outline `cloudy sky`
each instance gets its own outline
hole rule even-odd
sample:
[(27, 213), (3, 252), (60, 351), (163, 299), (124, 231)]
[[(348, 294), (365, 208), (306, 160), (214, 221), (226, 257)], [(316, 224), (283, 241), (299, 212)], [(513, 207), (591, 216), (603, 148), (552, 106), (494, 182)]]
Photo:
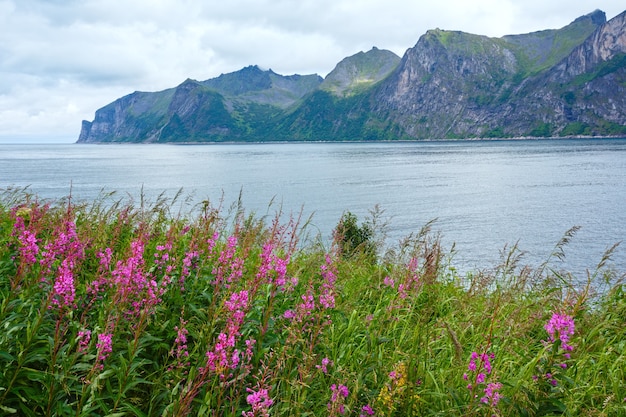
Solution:
[(623, 0), (470, 0), (71, 0), (0, 0), (0, 142), (73, 142), (78, 138), (82, 119), (92, 120), (97, 109), (132, 91), (156, 91), (176, 86), (187, 78), (205, 80), (255, 64), (284, 75), (316, 73), (325, 77), (341, 59), (373, 47), (390, 50), (401, 56), (429, 29), (436, 28), (493, 36), (522, 33), (565, 26), (577, 17), (599, 9), (605, 11), (609, 20), (626, 9)]

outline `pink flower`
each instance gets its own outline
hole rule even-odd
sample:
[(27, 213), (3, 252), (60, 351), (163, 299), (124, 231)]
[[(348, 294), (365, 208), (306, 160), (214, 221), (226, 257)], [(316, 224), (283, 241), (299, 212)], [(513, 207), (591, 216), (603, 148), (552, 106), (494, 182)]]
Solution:
[(331, 415), (335, 415), (335, 411), (341, 414), (345, 414), (345, 408), (344, 403), (345, 399), (349, 396), (349, 390), (345, 385), (341, 385), (331, 384), (331, 401), (327, 405), (329, 412), (330, 410)]
[(371, 406), (370, 405), (366, 405), (362, 407), (361, 412), (359, 417), (373, 416), (375, 413)]
[(86, 353), (91, 339), (91, 332), (90, 330), (86, 330), (84, 331), (80, 331), (78, 332), (78, 336), (79, 342), (77, 351), (79, 352), (77, 353)]
[(336, 268), (331, 257), (326, 254), (325, 263), (320, 267), (323, 280), (321, 293), (319, 297), (319, 301), (322, 306), (327, 309), (334, 308), (335, 306), (335, 291), (336, 273)]
[(287, 271), (287, 267), (289, 263), (289, 258), (288, 254), (284, 259), (274, 253), (274, 245), (272, 241), (269, 241), (264, 244), (261, 255), (261, 263), (257, 277), (264, 280), (270, 284), (274, 284), (283, 291), (286, 291), (287, 277), (286, 278)]
[(23, 217), (18, 216), (14, 225), (13, 235), (17, 237), (21, 247), (19, 248), (21, 257), (24, 262), (31, 265), (37, 262), (36, 257), (39, 252), (39, 248), (37, 244), (38, 240), (33, 232), (27, 229), (26, 228)]
[(267, 389), (260, 389), (257, 391), (248, 388), (247, 391), (251, 394), (246, 397), (246, 403), (252, 406), (252, 412), (244, 412), (241, 414), (245, 417), (269, 416), (269, 409), (273, 403), (273, 400), (269, 396)]
[(112, 351), (112, 334), (109, 333), (105, 334), (98, 334), (98, 341), (96, 347), (98, 351), (98, 361), (102, 362), (106, 360)]
[(67, 259), (65, 259), (59, 266), (53, 288), (53, 296), (52, 303), (59, 307), (66, 307), (70, 308), (74, 307), (75, 293), (74, 279), (72, 270), (73, 266), (73, 262)]
[(502, 397), (499, 391), (502, 387), (502, 384), (498, 382), (494, 383), (489, 383), (484, 391), (485, 395), (479, 400), (485, 404), (489, 404), (492, 406), (496, 407), (499, 401)]
[(570, 337), (575, 333), (575, 324), (573, 318), (567, 315), (562, 315), (558, 313), (554, 313), (549, 321), (544, 327), (548, 333), (550, 342), (554, 343), (557, 335), (561, 343), (562, 348), (566, 351), (570, 351), (574, 349), (569, 345)]
[(331, 400), (335, 401), (338, 397), (339, 395), (343, 397), (343, 398), (347, 398), (349, 395), (349, 389), (344, 385), (340, 385), (332, 384), (331, 386), (331, 390), (333, 393), (331, 397)]
[(326, 357), (322, 359), (321, 364), (322, 365), (316, 365), (316, 368), (321, 370), (324, 374), (327, 374), (328, 372), (328, 366), (332, 366), (333, 364), (333, 362), (328, 358)]
[(395, 281), (391, 278), (389, 276), (385, 276), (383, 283), (384, 285), (389, 287), (394, 288), (395, 284)]

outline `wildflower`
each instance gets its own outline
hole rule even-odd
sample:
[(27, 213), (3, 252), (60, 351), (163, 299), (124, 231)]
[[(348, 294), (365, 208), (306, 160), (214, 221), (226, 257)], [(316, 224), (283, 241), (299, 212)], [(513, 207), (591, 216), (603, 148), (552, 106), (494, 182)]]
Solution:
[(230, 299), (224, 302), (225, 307), (231, 314), (228, 320), (227, 327), (231, 333), (238, 333), (238, 330), (242, 324), (245, 316), (245, 312), (248, 306), (248, 290), (241, 290), (243, 291), (232, 293)]
[(369, 405), (364, 405), (361, 410), (359, 417), (362, 417), (373, 416), (375, 413), (371, 406)]
[(349, 390), (346, 385), (341, 385), (331, 384), (331, 401), (327, 405), (328, 409), (332, 415), (336, 415), (335, 412), (337, 412), (342, 416), (345, 412), (345, 408), (344, 403), (345, 399), (349, 397)]
[[(491, 362), (496, 356), (492, 353), (485, 353), (479, 354), (476, 352), (472, 352), (468, 366), (468, 370), (473, 373), (477, 373), (472, 382), (467, 385), (468, 390), (472, 391), (482, 384), (488, 383), (484, 389), (485, 395), (480, 398), (480, 402), (495, 407), (501, 398), (499, 390), (502, 386), (502, 384), (498, 382), (491, 382), (487, 383), (487, 375), (491, 374), (493, 369)], [(464, 380), (469, 380), (469, 375), (464, 372), (463, 377)]]
[(191, 250), (185, 254), (183, 261), (182, 271), (179, 279), (179, 283), (181, 287), (181, 290), (185, 290), (183, 286), (185, 280), (191, 273), (192, 268), (194, 267), (197, 260), (200, 256), (199, 252), (195, 250)]
[(388, 373), (388, 376), (390, 381), (381, 388), (378, 397), (378, 401), (381, 406), (383, 413), (387, 412), (391, 415), (397, 404), (401, 402), (405, 396), (405, 392), (409, 386), (407, 385), (408, 379), (408, 370), (405, 362), (398, 362), (394, 367), (392, 371)]
[(336, 269), (330, 255), (326, 254), (325, 263), (320, 267), (321, 271), (322, 278), (324, 279), (322, 286), (322, 292), (319, 297), (319, 301), (322, 306), (327, 309), (335, 307), (335, 295)]
[(53, 296), (52, 303), (59, 307), (65, 307), (72, 308), (74, 304), (75, 294), (75, 290), (73, 272), (72, 273), (73, 263), (71, 260), (65, 259), (58, 268), (57, 275), (53, 288)]
[(246, 390), (251, 394), (246, 397), (246, 403), (252, 406), (252, 411), (246, 412), (242, 412), (243, 417), (254, 417), (261, 416), (265, 417), (269, 416), (269, 409), (273, 403), (273, 400), (269, 396), (267, 389), (259, 389), (257, 392), (249, 388)]
[(253, 350), (256, 343), (256, 340), (252, 339), (249, 339), (245, 340), (246, 347), (245, 356), (248, 361), (249, 362), (252, 358), (253, 354)]
[(383, 283), (384, 285), (389, 287), (394, 288), (395, 284), (395, 281), (391, 278), (389, 276), (385, 276)]
[(79, 331), (78, 334), (78, 350), (77, 348), (78, 353), (86, 353), (91, 339), (91, 332), (90, 330), (87, 330), (83, 331)]
[(484, 390), (485, 395), (479, 400), (484, 404), (488, 404), (495, 407), (498, 403), (502, 396), (498, 391), (502, 388), (502, 384), (498, 382), (494, 383), (489, 383)]
[(322, 365), (316, 365), (316, 368), (321, 370), (324, 374), (327, 374), (328, 372), (328, 366), (332, 366), (333, 364), (333, 362), (328, 358), (326, 357), (322, 359), (321, 364)]
[(566, 351), (570, 351), (574, 349), (569, 345), (570, 337), (575, 333), (575, 324), (573, 318), (567, 315), (562, 315), (558, 313), (554, 313), (549, 321), (544, 327), (548, 333), (550, 343), (555, 343), (557, 334), (561, 343), (561, 347)]
[(103, 333), (98, 335), (98, 341), (96, 346), (98, 351), (98, 358), (97, 358), (99, 362), (104, 362), (108, 357), (112, 351), (112, 333)]
[(331, 400), (335, 400), (339, 397), (337, 396), (340, 395), (346, 398), (349, 396), (349, 389), (344, 385), (340, 385), (338, 386), (334, 384), (331, 387), (331, 391), (333, 391), (333, 396), (332, 394)]
[(489, 354), (485, 353), (479, 354), (476, 352), (472, 352), (469, 363), (468, 368), (471, 372), (477, 371), (477, 366), (476, 361), (479, 360), (480, 366), (489, 374), (491, 373), (492, 369), (491, 361), (489, 361), (495, 357), (493, 354)]
[(100, 260), (99, 262), (101, 267), (105, 270), (107, 270), (110, 268), (112, 256), (112, 250), (109, 246), (103, 251), (98, 253), (97, 255)]
[(19, 214), (19, 209), (18, 211), (18, 216), (13, 227), (13, 236), (17, 236), (18, 242), (21, 244), (19, 249), (22, 260), (27, 264), (32, 265), (36, 263), (36, 257), (39, 252), (39, 248), (37, 244), (38, 240), (33, 232), (27, 229), (23, 218)]
[(76, 227), (74, 222), (70, 220), (66, 220), (61, 229), (56, 231), (57, 235), (56, 238), (45, 246), (40, 263), (45, 269), (47, 273), (51, 273), (52, 267), (56, 259), (68, 259), (77, 260), (83, 258), (83, 246), (79, 240), (76, 231)]
[(216, 277), (214, 283), (217, 286), (224, 284), (226, 288), (239, 279), (243, 274), (244, 259), (236, 257), (236, 254), (238, 241), (236, 236), (230, 236), (227, 240), (226, 248), (222, 250), (219, 256), (217, 265), (213, 268), (212, 272)]
[(180, 321), (180, 325), (173, 328), (177, 331), (177, 335), (174, 341), (174, 346), (170, 352), (170, 355), (175, 357), (177, 361), (176, 367), (179, 368), (184, 366), (184, 362), (189, 355), (187, 343), (187, 339), (188, 331), (185, 327), (187, 323), (181, 316)]
[(270, 284), (274, 284), (283, 291), (285, 291), (293, 287), (286, 288), (287, 280), (287, 269), (290, 259), (288, 255), (283, 259), (274, 253), (274, 245), (272, 241), (268, 241), (263, 247), (261, 255), (261, 263), (259, 267), (259, 272), (257, 273), (257, 277), (266, 281)]

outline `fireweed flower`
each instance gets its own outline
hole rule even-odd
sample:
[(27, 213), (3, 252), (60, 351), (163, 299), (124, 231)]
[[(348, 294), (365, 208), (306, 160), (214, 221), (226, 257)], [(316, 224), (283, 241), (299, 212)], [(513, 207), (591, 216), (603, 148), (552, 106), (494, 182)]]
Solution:
[(35, 233), (27, 229), (23, 217), (17, 215), (13, 228), (12, 236), (16, 237), (20, 245), (19, 250), (22, 261), (29, 265), (35, 264), (37, 260), (37, 256), (39, 252), (39, 248), (37, 244), (38, 240)]
[(226, 247), (221, 252), (217, 261), (217, 265), (213, 268), (212, 272), (215, 276), (214, 285), (219, 286), (224, 285), (227, 289), (233, 283), (243, 276), (244, 259), (236, 257), (236, 254), (238, 241), (236, 236), (230, 236), (227, 240)]
[(328, 366), (332, 366), (333, 365), (333, 361), (332, 361), (328, 358), (326, 357), (322, 359), (321, 364), (322, 365), (316, 365), (316, 368), (321, 370), (324, 374), (327, 374), (328, 372)]
[(267, 389), (259, 389), (257, 392), (249, 388), (247, 390), (250, 394), (246, 398), (247, 403), (252, 406), (252, 411), (246, 412), (242, 412), (243, 417), (256, 417), (260, 416), (265, 417), (269, 416), (269, 409), (273, 403), (273, 400), (269, 396)]
[[(98, 341), (96, 346), (98, 353), (97, 361), (101, 363), (105, 361), (108, 357), (112, 351), (112, 333), (102, 333), (97, 335)], [(103, 365), (100, 365), (101, 369), (103, 368)]]
[(480, 399), (480, 402), (496, 407), (502, 396), (498, 391), (502, 388), (502, 384), (498, 382), (492, 383), (487, 384), (487, 386), (484, 390), (485, 395)]
[[(473, 382), (477, 385), (485, 383), (487, 375), (491, 374), (492, 370), (491, 360), (494, 360), (495, 355), (491, 353), (484, 353), (480, 354), (475, 351), (471, 353), (468, 369), (470, 373), (475, 375), (467, 386), (470, 391), (474, 388)], [(463, 380), (469, 381), (470, 379), (468, 373), (463, 373)]]
[(75, 295), (74, 276), (72, 271), (73, 267), (73, 261), (68, 259), (64, 259), (60, 266), (59, 266), (53, 288), (53, 294), (52, 303), (60, 308), (63, 307), (73, 308), (74, 305)]
[(294, 321), (299, 323), (304, 321), (307, 317), (311, 316), (315, 308), (315, 298), (313, 295), (312, 290), (313, 289), (309, 288), (306, 293), (301, 296), (303, 302), (296, 305), (296, 310), (286, 310), (283, 315), (284, 318), (289, 320)]
[(160, 301), (160, 293), (157, 282), (147, 276), (144, 270), (145, 262), (143, 258), (144, 250), (144, 242), (140, 239), (132, 240), (130, 249), (131, 255), (124, 261), (118, 261), (115, 268), (111, 273), (111, 286), (115, 288), (116, 294), (116, 302), (127, 305), (126, 315), (131, 316), (136, 316), (140, 315), (142, 311), (152, 312), (154, 308)]
[(561, 347), (566, 351), (572, 351), (573, 347), (569, 345), (570, 337), (575, 333), (575, 324), (573, 318), (568, 315), (562, 315), (558, 313), (553, 313), (552, 317), (544, 327), (549, 336), (549, 342), (555, 343), (557, 336), (561, 343)]
[(361, 410), (359, 417), (362, 417), (373, 416), (375, 413), (373, 409), (370, 405), (364, 405)]
[[(224, 302), (225, 308), (229, 315), (226, 325), (226, 332), (221, 332), (218, 336), (214, 347), (206, 352), (207, 362), (207, 368), (212, 371), (216, 372), (222, 379), (226, 376), (225, 372), (229, 369), (235, 369), (239, 364), (241, 359), (241, 355), (239, 350), (235, 348), (237, 339), (240, 335), (240, 329), (243, 324), (245, 314), (248, 308), (248, 291), (242, 290), (242, 291), (233, 293), (229, 299)], [(252, 349), (252, 344), (246, 343), (247, 348), (245, 352)]]
[(176, 364), (168, 369), (181, 368), (187, 364), (188, 364), (187, 359), (189, 356), (187, 341), (188, 330), (185, 327), (187, 323), (181, 316), (179, 326), (175, 326), (174, 330), (176, 330), (177, 334), (174, 343), (174, 347), (170, 350), (169, 354), (176, 359)]
[(196, 267), (197, 261), (200, 257), (200, 252), (197, 250), (191, 250), (186, 253), (182, 263), (183, 264), (181, 274), (179, 278), (179, 283), (180, 287), (184, 292), (184, 283), (187, 278), (191, 275), (191, 271)]
[(102, 291), (106, 291), (106, 288), (112, 287), (113, 283), (105, 277), (110, 273), (113, 252), (111, 248), (107, 246), (103, 251), (96, 253), (99, 260), (98, 277), (88, 284), (86, 290), (87, 294), (91, 295), (95, 297)]
[(337, 277), (337, 270), (331, 257), (327, 254), (325, 258), (325, 263), (320, 267), (323, 280), (321, 293), (319, 297), (319, 301), (322, 306), (327, 309), (334, 308), (335, 306), (335, 284)]
[(71, 259), (75, 262), (83, 258), (83, 245), (79, 240), (76, 231), (76, 227), (74, 222), (70, 220), (65, 220), (61, 228), (55, 231), (57, 237), (45, 246), (40, 263), (45, 269), (48, 274), (52, 273), (53, 265), (56, 259)]
[(274, 245), (272, 241), (269, 241), (264, 244), (260, 255), (261, 261), (257, 275), (258, 278), (270, 284), (276, 285), (281, 291), (283, 291), (294, 288), (292, 286), (287, 289), (286, 284), (288, 284), (287, 275), (287, 267), (290, 261), (289, 254), (284, 259), (276, 255)]
[(389, 276), (385, 276), (384, 281), (383, 279), (383, 284), (388, 287), (394, 288), (395, 284), (395, 281), (391, 278)]
[(331, 384), (331, 400), (327, 405), (328, 409), (332, 415), (336, 415), (335, 412), (337, 412), (342, 415), (345, 413), (345, 408), (344, 403), (345, 399), (349, 396), (349, 390), (346, 385), (341, 385)]
[(83, 331), (79, 331), (78, 334), (78, 350), (77, 348), (78, 353), (86, 353), (91, 339), (91, 332), (90, 330), (87, 330)]

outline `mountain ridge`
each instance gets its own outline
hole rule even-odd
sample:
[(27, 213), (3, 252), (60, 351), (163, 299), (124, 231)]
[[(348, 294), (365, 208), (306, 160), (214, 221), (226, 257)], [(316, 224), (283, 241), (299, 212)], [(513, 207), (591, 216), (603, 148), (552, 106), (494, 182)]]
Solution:
[(204, 81), (187, 80), (176, 87), (154, 93), (134, 92), (98, 109), (93, 122), (84, 121), (78, 143), (121, 142), (167, 143), (176, 142), (348, 140), (406, 140), (509, 137), (601, 136), (626, 134), (626, 11), (608, 21), (603, 11), (596, 10), (576, 19), (562, 28), (494, 38), (457, 31), (429, 30), (400, 58), (392, 52), (376, 48), (344, 58), (324, 79), (317, 74), (284, 76), (254, 65)]

